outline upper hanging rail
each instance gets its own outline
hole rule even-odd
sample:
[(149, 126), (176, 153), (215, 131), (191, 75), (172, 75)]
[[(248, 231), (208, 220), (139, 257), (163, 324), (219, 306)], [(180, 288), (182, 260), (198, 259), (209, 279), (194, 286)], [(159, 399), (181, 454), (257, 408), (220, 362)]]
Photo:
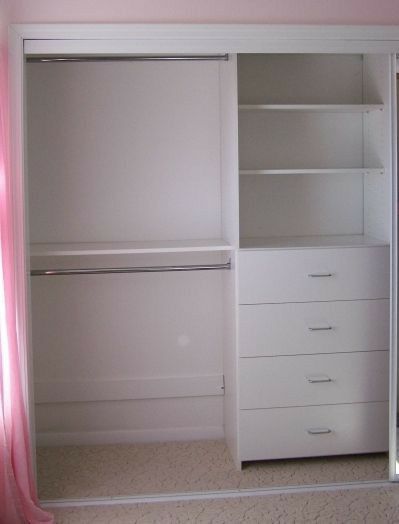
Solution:
[(155, 61), (228, 61), (229, 57), (227, 53), (226, 54), (206, 55), (146, 55), (124, 56), (54, 56), (27, 56), (27, 63), (70, 62), (116, 62)]
[(31, 276), (45, 276), (68, 275), (106, 274), (131, 273), (152, 273), (161, 272), (184, 271), (224, 270), (231, 270), (231, 259), (227, 263), (221, 264), (184, 265), (176, 266), (169, 265), (159, 266), (130, 267), (98, 268), (62, 269), (46, 269), (31, 270), (30, 272)]

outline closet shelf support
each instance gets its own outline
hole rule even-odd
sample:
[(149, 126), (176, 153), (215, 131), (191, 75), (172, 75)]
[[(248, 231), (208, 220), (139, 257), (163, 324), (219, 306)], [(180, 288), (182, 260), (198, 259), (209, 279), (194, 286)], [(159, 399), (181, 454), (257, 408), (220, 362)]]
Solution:
[(106, 274), (135, 273), (152, 273), (163, 272), (186, 271), (222, 270), (231, 270), (231, 259), (227, 263), (219, 264), (184, 265), (176, 266), (169, 265), (159, 266), (129, 267), (97, 268), (60, 269), (35, 269), (30, 271), (31, 276), (45, 276), (68, 275)]

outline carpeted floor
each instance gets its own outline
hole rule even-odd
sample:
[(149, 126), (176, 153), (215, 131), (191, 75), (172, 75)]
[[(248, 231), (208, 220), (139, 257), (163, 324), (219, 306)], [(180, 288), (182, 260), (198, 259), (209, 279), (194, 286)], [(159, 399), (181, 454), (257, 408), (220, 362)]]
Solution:
[(386, 454), (314, 458), (310, 459), (256, 462), (247, 464), (241, 472), (235, 469), (224, 441), (199, 441), (195, 442), (176, 442), (147, 444), (99, 446), (57, 447), (38, 448), (37, 455), (39, 497), (43, 500), (63, 498), (73, 498), (119, 496), (128, 496), (142, 494), (192, 492), (294, 485), (388, 479), (388, 459)]

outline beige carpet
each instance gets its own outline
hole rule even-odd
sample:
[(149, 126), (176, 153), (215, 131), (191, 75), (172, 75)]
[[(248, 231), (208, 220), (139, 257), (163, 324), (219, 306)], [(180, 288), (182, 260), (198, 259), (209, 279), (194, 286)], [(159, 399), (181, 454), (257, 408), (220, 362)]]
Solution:
[(194, 492), (245, 488), (342, 482), (365, 480), (386, 480), (388, 476), (388, 459), (386, 454), (366, 455), (279, 461), (269, 461), (250, 463), (240, 472), (236, 470), (225, 445), (224, 441), (200, 441), (129, 445), (62, 447), (38, 448), (37, 456), (39, 496), (42, 500), (50, 499), (116, 496), (125, 496), (141, 494)]

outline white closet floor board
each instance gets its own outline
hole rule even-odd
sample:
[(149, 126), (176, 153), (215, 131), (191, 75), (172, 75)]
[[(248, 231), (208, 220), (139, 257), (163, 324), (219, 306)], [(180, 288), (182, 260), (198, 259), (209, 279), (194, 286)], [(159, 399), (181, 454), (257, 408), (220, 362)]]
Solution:
[(55, 515), (57, 524), (77, 524), (87, 523), (106, 524), (110, 523), (127, 524), (149, 523), (178, 524), (211, 523), (218, 524), (227, 523), (232, 524), (251, 523), (274, 524), (278, 523), (285, 524), (341, 524), (349, 522), (355, 524), (388, 524), (399, 521), (399, 487), (393, 486), (386, 488), (363, 489), (291, 494), (284, 494), (243, 498), (140, 504), (122, 506), (65, 508), (61, 509), (50, 509)]
[(236, 470), (224, 441), (176, 442), (124, 445), (48, 447), (38, 448), (37, 457), (39, 496), (42, 500), (69, 498), (124, 496), (143, 494), (191, 492), (259, 488), (275, 486), (302, 485), (388, 479), (388, 459), (386, 454), (361, 455), (297, 460), (255, 462), (246, 464), (241, 472)]

